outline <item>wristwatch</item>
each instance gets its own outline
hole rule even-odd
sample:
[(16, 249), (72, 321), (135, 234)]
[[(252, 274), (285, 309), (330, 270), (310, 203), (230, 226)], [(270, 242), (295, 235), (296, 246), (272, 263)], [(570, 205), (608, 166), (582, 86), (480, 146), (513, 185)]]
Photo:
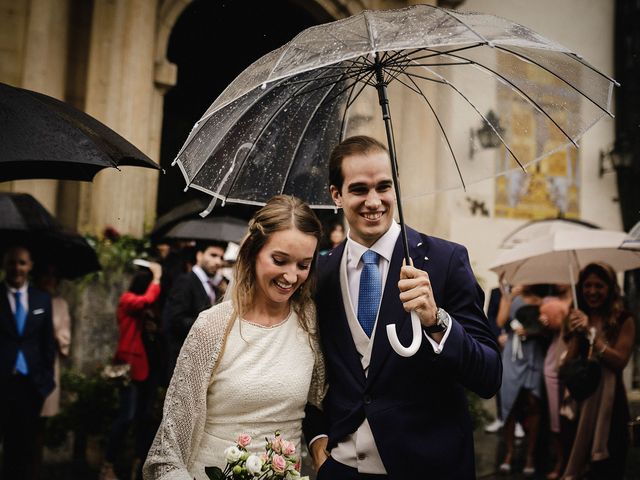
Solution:
[(436, 314), (436, 324), (426, 327), (424, 327), (424, 331), (428, 334), (441, 333), (447, 330), (449, 326), (450, 322), (450, 317), (446, 311), (442, 308), (438, 308)]

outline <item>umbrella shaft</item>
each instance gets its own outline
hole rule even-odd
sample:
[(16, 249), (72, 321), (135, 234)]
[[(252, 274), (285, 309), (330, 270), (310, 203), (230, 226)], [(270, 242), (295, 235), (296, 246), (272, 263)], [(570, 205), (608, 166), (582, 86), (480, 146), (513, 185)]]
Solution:
[(401, 235), (405, 260), (406, 265), (410, 265), (410, 257), (407, 238), (401, 199), (398, 170), (397, 165), (397, 159), (393, 134), (389, 104), (386, 88), (386, 84), (383, 79), (382, 72), (382, 67), (379, 61), (378, 55), (376, 52), (376, 75), (377, 81), (376, 88), (377, 88), (384, 121), (391, 165), (393, 181), (396, 198), (396, 202), (401, 230)]
[(375, 60), (376, 86), (378, 93), (379, 101), (382, 111), (382, 115), (385, 122), (391, 119), (390, 113), (388, 95), (387, 97), (386, 83), (384, 80), (383, 71), (383, 67), (380, 61), (378, 52), (376, 53)]

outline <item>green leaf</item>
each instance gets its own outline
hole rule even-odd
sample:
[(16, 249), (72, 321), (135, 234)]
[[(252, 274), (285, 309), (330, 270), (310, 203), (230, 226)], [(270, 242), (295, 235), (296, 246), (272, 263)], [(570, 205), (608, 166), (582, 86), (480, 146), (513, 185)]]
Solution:
[(205, 472), (210, 480), (224, 480), (224, 475), (222, 471), (219, 467), (205, 467)]

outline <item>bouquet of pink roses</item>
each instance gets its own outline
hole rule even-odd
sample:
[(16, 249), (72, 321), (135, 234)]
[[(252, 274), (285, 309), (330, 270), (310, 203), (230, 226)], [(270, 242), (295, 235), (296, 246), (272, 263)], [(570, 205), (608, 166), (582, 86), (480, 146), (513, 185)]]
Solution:
[(206, 467), (205, 471), (211, 480), (308, 480), (308, 476), (300, 477), (300, 461), (296, 454), (295, 444), (280, 437), (280, 432), (276, 431), (273, 437), (266, 439), (265, 453), (259, 454), (253, 454), (248, 452), (246, 447), (251, 443), (252, 439), (249, 434), (241, 434), (236, 441), (236, 445), (228, 447), (224, 452), (227, 463), (223, 471), (220, 467)]

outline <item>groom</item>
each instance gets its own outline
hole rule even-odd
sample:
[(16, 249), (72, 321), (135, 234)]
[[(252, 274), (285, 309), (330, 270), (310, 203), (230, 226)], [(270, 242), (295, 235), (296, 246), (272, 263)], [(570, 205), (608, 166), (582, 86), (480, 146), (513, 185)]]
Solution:
[[(466, 249), (460, 245), (406, 229), (413, 266), (403, 266), (403, 252), (399, 226), (393, 219), (395, 198), (388, 151), (384, 145), (369, 136), (348, 137), (334, 149), (330, 158), (330, 189), (335, 204), (342, 208), (349, 227), (348, 238), (326, 255), (319, 257), (317, 303), (320, 335), (326, 360), (329, 387), (322, 412), (312, 407), (307, 408), (304, 431), (320, 480), (409, 479), (417, 478), (469, 480), (475, 477), (472, 426), (465, 395), (465, 387), (487, 399), (493, 396), (501, 384), (502, 366), (498, 347), (483, 311), (483, 294), (471, 270)], [(399, 338), (406, 347), (412, 339), (410, 310), (416, 310), (421, 322), (424, 338), (419, 351), (412, 357), (401, 357), (391, 349), (385, 330), (387, 324), (396, 323)]]

